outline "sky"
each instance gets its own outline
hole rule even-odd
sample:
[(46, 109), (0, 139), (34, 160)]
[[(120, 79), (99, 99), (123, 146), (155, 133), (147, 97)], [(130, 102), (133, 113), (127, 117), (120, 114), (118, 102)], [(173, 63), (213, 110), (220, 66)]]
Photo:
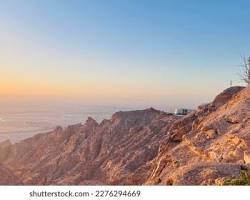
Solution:
[(225, 0), (209, 0), (205, 1), (191, 0), (187, 1), (181, 0), (72, 0), (7, 0), (0, 0), (0, 99), (15, 102), (22, 101), (39, 102), (37, 101), (79, 102), (102, 105), (167, 106), (180, 106), (193, 107), (212, 100), (214, 96), (229, 86), (231, 79), (234, 85), (241, 85), (239, 74), (243, 55), (250, 55), (249, 25), (250, 17), (249, 9), (250, 1), (246, 0), (229, 1)]

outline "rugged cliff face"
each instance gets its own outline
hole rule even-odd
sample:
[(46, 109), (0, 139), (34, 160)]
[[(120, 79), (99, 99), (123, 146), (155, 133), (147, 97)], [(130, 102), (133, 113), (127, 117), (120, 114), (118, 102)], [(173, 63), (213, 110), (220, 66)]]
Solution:
[[(184, 117), (180, 117), (152, 109), (138, 111), (122, 112), (115, 113), (110, 120), (105, 120), (98, 124), (94, 119), (90, 118), (83, 124), (72, 125), (65, 129), (58, 127), (54, 131), (44, 134), (40, 134), (13, 145), (8, 142), (0, 144), (0, 162), (2, 167), (24, 184), (162, 184), (167, 185), (178, 184), (182, 185), (211, 184), (220, 184), (226, 179), (240, 176), (241, 170), (248, 170), (250, 161), (250, 88), (232, 87), (219, 94), (212, 103), (200, 106), (197, 110)], [(9, 183), (13, 180), (0, 179), (0, 184), (4, 184), (4, 180)]]
[(250, 162), (249, 158), (250, 142), (250, 88), (234, 87), (226, 90), (215, 98), (214, 102), (199, 107), (198, 110), (181, 119), (174, 122), (168, 133), (170, 138), (164, 146), (163, 150), (158, 154), (157, 158), (153, 161), (154, 165), (152, 173), (147, 182), (149, 184), (220, 184), (227, 178), (238, 177), (241, 171), (247, 169)]
[(41, 134), (11, 146), (6, 147), (2, 154), (5, 159), (2, 162), (22, 180), (24, 184), (143, 184), (149, 175), (151, 166), (147, 164), (157, 156), (160, 142), (166, 137), (166, 133), (171, 125), (178, 117), (151, 108), (146, 110), (126, 112), (118, 112), (114, 114), (110, 120), (105, 120), (98, 124), (94, 119), (90, 118), (83, 125), (79, 124), (68, 127), (64, 130), (59, 127), (52, 132), (45, 134)]

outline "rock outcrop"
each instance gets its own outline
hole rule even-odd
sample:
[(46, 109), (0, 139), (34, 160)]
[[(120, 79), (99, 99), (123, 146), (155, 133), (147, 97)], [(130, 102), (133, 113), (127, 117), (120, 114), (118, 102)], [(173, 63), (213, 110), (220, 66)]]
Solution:
[(148, 184), (188, 184), (192, 185), (209, 184), (215, 184), (220, 180), (239, 176), (241, 171), (248, 169), (249, 158), (250, 140), (250, 88), (234, 87), (226, 90), (217, 96), (212, 103), (201, 106), (194, 112), (185, 117), (174, 122), (169, 131), (169, 138), (167, 145), (171, 148), (165, 148), (164, 151), (160, 152), (155, 160), (153, 160), (154, 166), (150, 177), (147, 181)]

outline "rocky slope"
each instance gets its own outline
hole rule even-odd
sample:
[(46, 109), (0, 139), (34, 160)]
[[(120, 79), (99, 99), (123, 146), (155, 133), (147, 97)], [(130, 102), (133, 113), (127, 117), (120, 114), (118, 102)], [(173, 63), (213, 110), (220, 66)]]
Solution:
[(154, 166), (150, 177), (147, 181), (148, 184), (219, 184), (223, 183), (225, 179), (239, 176), (241, 171), (249, 169), (250, 157), (249, 151), (250, 147), (250, 88), (234, 87), (226, 90), (215, 98), (213, 102), (209, 104), (201, 106), (194, 112), (182, 119), (178, 120), (173, 124), (168, 133), (170, 138), (163, 146), (162, 150), (154, 161)]
[(173, 115), (158, 111), (151, 108), (146, 110), (115, 113), (110, 120), (105, 120), (98, 124), (93, 118), (88, 118), (85, 124), (79, 124), (68, 127), (64, 130), (59, 127), (51, 133), (36, 135), (35, 137), (28, 139), (14, 145), (6, 145), (2, 148), (1, 155), (3, 156), (2, 163), (12, 171), (22, 180), (24, 184), (143, 184), (150, 173), (148, 163), (157, 156), (160, 142), (166, 137), (166, 133), (171, 125), (178, 117)]
[[(226, 179), (238, 177), (242, 170), (249, 170), (250, 159), (250, 88), (232, 87), (219, 94), (212, 103), (200, 106), (197, 110), (184, 117), (180, 117), (152, 109), (138, 111), (122, 112), (115, 113), (110, 120), (103, 120), (99, 125), (94, 119), (90, 118), (83, 124), (72, 125), (65, 129), (58, 127), (53, 131), (45, 134), (40, 134), (13, 145), (8, 142), (0, 143), (0, 173), (3, 169), (24, 184), (146, 184), (183, 185), (222, 184)], [(15, 184), (13, 179), (6, 180), (6, 178), (0, 179), (0, 184), (11, 183)]]
[(18, 185), (22, 184), (22, 183), (17, 176), (15, 176), (13, 172), (12, 172), (8, 169), (5, 167), (1, 165), (0, 166), (0, 185)]

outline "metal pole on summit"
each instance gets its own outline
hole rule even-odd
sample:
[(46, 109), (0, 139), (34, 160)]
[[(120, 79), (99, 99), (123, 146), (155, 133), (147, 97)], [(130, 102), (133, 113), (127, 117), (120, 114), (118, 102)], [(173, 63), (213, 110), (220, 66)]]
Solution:
[(247, 61), (245, 57), (243, 59), (244, 64), (243, 62), (244, 71), (242, 75), (241, 76), (242, 79), (249, 87), (250, 83), (250, 56)]

